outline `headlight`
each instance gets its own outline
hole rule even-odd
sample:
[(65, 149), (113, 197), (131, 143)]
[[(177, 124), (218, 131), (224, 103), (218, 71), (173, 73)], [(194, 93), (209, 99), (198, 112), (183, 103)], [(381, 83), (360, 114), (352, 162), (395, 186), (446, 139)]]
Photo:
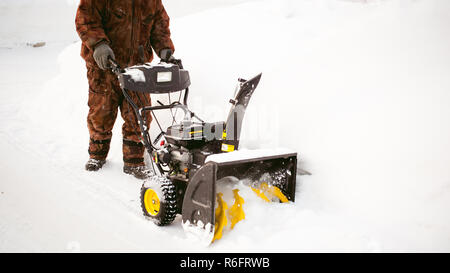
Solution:
[(172, 80), (172, 72), (158, 72), (157, 75), (157, 82), (160, 83), (167, 82), (171, 82)]

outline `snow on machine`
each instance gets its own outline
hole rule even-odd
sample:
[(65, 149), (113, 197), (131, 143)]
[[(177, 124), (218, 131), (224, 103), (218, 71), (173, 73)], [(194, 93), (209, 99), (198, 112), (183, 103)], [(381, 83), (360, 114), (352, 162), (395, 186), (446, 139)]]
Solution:
[[(161, 63), (155, 66), (148, 63), (123, 69), (111, 60), (112, 71), (117, 75), (124, 96), (135, 111), (141, 132), (141, 139), (151, 159), (151, 168), (155, 174), (143, 182), (141, 190), (141, 205), (144, 216), (161, 226), (172, 224), (177, 214), (182, 214), (182, 224), (185, 230), (203, 238), (208, 244), (221, 238), (223, 230), (230, 222), (231, 228), (246, 217), (243, 207), (244, 200), (239, 194), (239, 189), (233, 189), (231, 195), (235, 202), (229, 207), (217, 187), (217, 181), (228, 178), (250, 181), (249, 185), (254, 192), (265, 201), (295, 202), (295, 195), (297, 164), (297, 154), (293, 152), (279, 151), (274, 153), (261, 150), (247, 151), (238, 151), (242, 122), (247, 105), (261, 78), (260, 74), (249, 80), (239, 79), (235, 97), (230, 100), (231, 108), (225, 121), (213, 122), (205, 122), (189, 109), (187, 105), (190, 82), (189, 72), (184, 70), (180, 60), (175, 60), (171, 63)], [(139, 96), (145, 94), (169, 94), (169, 104), (164, 104), (159, 101), (157, 106), (141, 106)], [(152, 140), (144, 119), (146, 111), (150, 111), (161, 132)], [(155, 115), (155, 111), (168, 110), (172, 116), (172, 123), (164, 131)], [(170, 102), (170, 93), (180, 92), (178, 101)], [(176, 121), (177, 110), (184, 115), (181, 121)], [(131, 92), (135, 92), (135, 99), (132, 99)]]

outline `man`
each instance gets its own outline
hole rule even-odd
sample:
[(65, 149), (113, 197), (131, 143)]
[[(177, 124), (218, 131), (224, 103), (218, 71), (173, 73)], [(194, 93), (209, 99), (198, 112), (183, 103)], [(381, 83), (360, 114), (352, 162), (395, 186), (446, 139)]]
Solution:
[[(153, 49), (162, 60), (170, 60), (174, 51), (174, 46), (170, 37), (169, 18), (160, 0), (81, 0), (78, 9), (75, 22), (77, 31), (82, 41), (81, 55), (86, 62), (89, 85), (89, 111), (87, 122), (90, 135), (89, 152), (90, 158), (85, 167), (89, 171), (97, 171), (105, 164), (111, 141), (113, 127), (119, 108), (124, 122), (122, 129), (123, 141), (123, 148), (124, 172), (144, 180), (150, 173), (144, 162), (144, 147), (140, 140), (140, 131), (135, 113), (122, 94), (117, 78), (109, 69), (109, 59), (114, 59), (122, 68), (145, 62), (150, 62), (153, 58)], [(145, 94), (146, 105), (150, 105), (150, 94)], [(147, 115), (146, 120), (148, 128), (151, 121), (151, 115)]]

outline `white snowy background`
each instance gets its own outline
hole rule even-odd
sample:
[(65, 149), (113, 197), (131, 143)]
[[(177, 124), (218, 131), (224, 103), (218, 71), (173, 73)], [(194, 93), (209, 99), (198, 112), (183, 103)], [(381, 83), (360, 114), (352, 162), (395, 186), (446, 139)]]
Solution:
[[(450, 0), (262, 0), (258, 1), (232, 0), (163, 0), (172, 20), (171, 28), (177, 55), (190, 71), (192, 82), (190, 104), (198, 115), (210, 121), (224, 120), (237, 78), (248, 78), (263, 71), (263, 78), (251, 102), (244, 122), (243, 147), (250, 149), (273, 147), (286, 147), (299, 152), (300, 166), (314, 175), (298, 177), (297, 202), (289, 204), (267, 204), (257, 199), (246, 198), (246, 219), (210, 247), (196, 245), (183, 234), (180, 217), (169, 227), (157, 227), (142, 217), (139, 204), (139, 182), (122, 173), (121, 134), (121, 117), (117, 120), (108, 162), (98, 174), (84, 171), (89, 136), (86, 124), (88, 90), (84, 63), (79, 55), (80, 42), (73, 26), (78, 0), (0, 0), (0, 252), (131, 251), (160, 252), (247, 252), (321, 252), (325, 251), (340, 252), (450, 252)], [(29, 45), (45, 41), (45, 46), (35, 48)]]

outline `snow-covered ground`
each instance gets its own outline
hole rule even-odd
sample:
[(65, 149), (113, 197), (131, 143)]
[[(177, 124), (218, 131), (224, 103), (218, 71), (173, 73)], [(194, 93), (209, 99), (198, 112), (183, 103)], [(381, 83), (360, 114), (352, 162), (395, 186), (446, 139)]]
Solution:
[[(301, 167), (313, 173), (310, 177), (298, 177), (297, 200), (295, 204), (266, 204), (244, 190), (246, 219), (208, 248), (193, 244), (183, 233), (179, 217), (170, 227), (157, 227), (141, 217), (139, 202), (140, 182), (122, 173), (121, 120), (117, 121), (108, 162), (99, 173), (88, 173), (83, 169), (87, 156), (88, 131), (86, 127), (87, 103), (87, 85), (84, 64), (79, 54), (80, 46), (73, 24), (77, 0), (1, 0), (0, 8), (0, 251), (142, 251), (155, 252), (194, 251), (291, 251), (295, 252), (308, 251), (450, 251), (450, 55), (450, 2), (446, 0), (397, 0), (351, 1), (325, 0), (195, 1), (187, 8), (182, 0), (166, 0), (165, 4), (172, 17), (172, 31), (177, 54), (190, 71), (192, 80), (190, 104), (199, 116), (211, 121), (224, 119), (237, 77), (247, 78), (263, 71), (262, 80), (250, 104), (244, 123), (243, 146), (248, 149), (282, 147), (298, 151)], [(26, 45), (46, 41), (46, 46), (35, 48)]]

